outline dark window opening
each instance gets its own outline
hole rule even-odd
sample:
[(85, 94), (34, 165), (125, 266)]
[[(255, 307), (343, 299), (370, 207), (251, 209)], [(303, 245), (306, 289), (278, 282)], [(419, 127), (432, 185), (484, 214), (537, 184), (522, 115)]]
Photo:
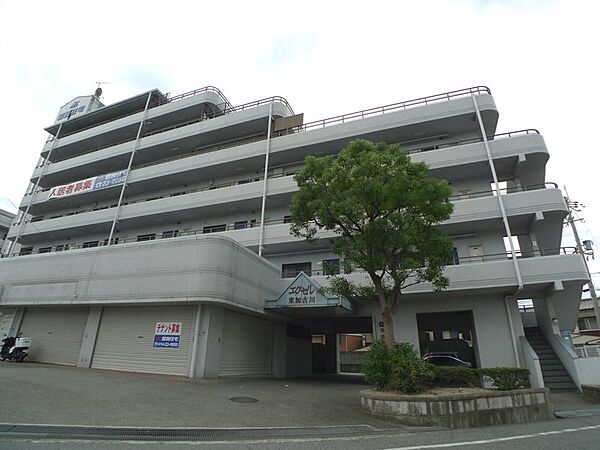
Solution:
[(154, 240), (156, 238), (156, 234), (155, 233), (151, 233), (151, 234), (138, 235), (137, 238), (137, 242)]
[(48, 253), (52, 251), (52, 247), (43, 247), (38, 249), (38, 253)]
[(327, 260), (323, 260), (323, 275), (336, 275), (340, 274), (340, 260), (338, 259), (329, 259)]
[(293, 222), (292, 221), (292, 216), (290, 215), (285, 215), (283, 219), (283, 223), (285, 224)]
[(303, 271), (306, 275), (310, 276), (312, 272), (311, 267), (312, 267), (310, 262), (301, 262), (303, 263), (282, 264), (282, 278), (294, 278)]
[(23, 247), (22, 249), (21, 247), (19, 254), (20, 256), (24, 255), (28, 255), (32, 254), (33, 248), (34, 247)]
[(168, 230), (170, 231), (166, 231), (162, 232), (162, 238), (168, 238), (177, 237), (179, 233), (179, 230)]
[(215, 225), (207, 226), (203, 227), (203, 234), (219, 232), (226, 231), (226, 227), (225, 223), (220, 225)]
[(98, 247), (99, 243), (99, 241), (95, 240), (97, 241), (92, 241), (84, 242), (82, 246), (82, 248), (87, 248)]
[(237, 230), (242, 229), (246, 229), (248, 225), (248, 221), (238, 221), (234, 223), (234, 229)]

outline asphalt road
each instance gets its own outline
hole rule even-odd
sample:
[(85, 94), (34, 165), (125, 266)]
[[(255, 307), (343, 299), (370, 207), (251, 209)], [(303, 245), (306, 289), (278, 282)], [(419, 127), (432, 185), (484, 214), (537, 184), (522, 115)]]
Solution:
[(214, 442), (161, 442), (137, 441), (109, 441), (57, 440), (38, 438), (14, 438), (0, 437), (0, 449), (137, 449), (220, 449), (273, 450), (277, 449), (296, 450), (319, 450), (323, 449), (342, 450), (357, 450), (392, 449), (397, 450), (459, 448), (471, 449), (526, 449), (530, 450), (577, 449), (597, 450), (600, 446), (600, 415), (563, 419), (531, 424), (488, 427), (457, 430), (441, 430), (426, 432), (406, 432), (395, 430), (386, 430), (379, 434), (366, 434), (358, 436), (265, 440), (261, 439), (232, 441), (224, 440)]

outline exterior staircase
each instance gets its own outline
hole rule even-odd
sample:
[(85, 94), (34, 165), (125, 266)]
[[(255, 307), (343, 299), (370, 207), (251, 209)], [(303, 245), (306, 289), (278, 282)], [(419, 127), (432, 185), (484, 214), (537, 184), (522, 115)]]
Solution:
[(525, 335), (528, 341), (539, 358), (543, 378), (545, 386), (552, 390), (577, 390), (577, 387), (550, 345), (546, 338), (538, 327), (532, 327), (530, 328), (525, 328)]

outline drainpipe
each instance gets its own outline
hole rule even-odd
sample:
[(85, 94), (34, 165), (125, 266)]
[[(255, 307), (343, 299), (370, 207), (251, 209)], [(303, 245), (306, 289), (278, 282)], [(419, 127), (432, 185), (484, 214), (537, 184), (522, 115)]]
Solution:
[(271, 131), (272, 123), (272, 115), (273, 103), (270, 103), (268, 129), (266, 147), (266, 152), (264, 172), (263, 189), (262, 197), (261, 216), (261, 223), (259, 235), (259, 242), (258, 255), (262, 256), (264, 246), (263, 245), (264, 237), (265, 215), (266, 199), (267, 189), (269, 160), (270, 150)]
[(56, 134), (50, 149), (42, 167), (42, 170), (33, 188), (31, 196), (30, 201), (25, 211), (21, 216), (21, 223), (18, 230), (14, 241), (10, 245), (7, 251), (7, 255), (10, 256), (12, 249), (16, 246), (21, 234), (22, 229), (25, 224), (25, 219), (29, 211), (30, 207), (33, 202), (34, 198), (37, 193), (37, 189), (41, 180), (45, 173), (53, 150), (54, 150), (57, 144), (62, 127), (64, 122), (59, 124), (59, 127)]
[[(506, 234), (509, 240), (510, 249), (514, 268), (518, 284), (515, 294), (521, 291), (524, 286), (520, 269), (513, 242), (510, 226), (503, 199), (500, 190), (497, 174), (486, 134), (477, 100), (474, 94), (472, 98), (477, 119), (486, 151), (488, 161), (497, 195), (497, 197), (501, 212)], [(518, 354), (518, 348), (513, 323), (508, 302), (509, 295), (504, 298), (506, 311), (508, 319), (515, 360), (519, 368), (520, 364)]]
[(130, 158), (127, 169), (125, 180), (124, 180), (120, 194), (116, 208), (115, 213), (110, 232), (107, 245), (112, 245), (113, 236), (117, 221), (118, 215), (119, 214), (122, 201), (129, 177), (133, 161), (136, 153), (139, 146), (140, 135), (146, 119), (150, 101), (152, 96), (153, 91), (150, 91), (145, 105), (144, 113), (140, 122), (138, 129), (134, 146), (131, 153)]

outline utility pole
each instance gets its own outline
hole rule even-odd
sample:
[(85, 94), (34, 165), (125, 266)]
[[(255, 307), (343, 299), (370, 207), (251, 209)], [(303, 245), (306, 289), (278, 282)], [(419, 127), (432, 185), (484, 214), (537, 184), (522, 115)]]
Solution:
[(574, 208), (577, 208), (578, 204), (577, 202), (572, 202), (569, 197), (565, 186), (564, 188), (566, 195), (565, 200), (567, 204), (569, 213), (567, 220), (573, 231), (578, 251), (583, 257), (587, 273), (590, 280), (588, 283), (589, 290), (596, 319), (596, 327), (600, 329), (600, 309), (597, 296), (587, 262), (586, 255), (581, 243), (572, 212)]

